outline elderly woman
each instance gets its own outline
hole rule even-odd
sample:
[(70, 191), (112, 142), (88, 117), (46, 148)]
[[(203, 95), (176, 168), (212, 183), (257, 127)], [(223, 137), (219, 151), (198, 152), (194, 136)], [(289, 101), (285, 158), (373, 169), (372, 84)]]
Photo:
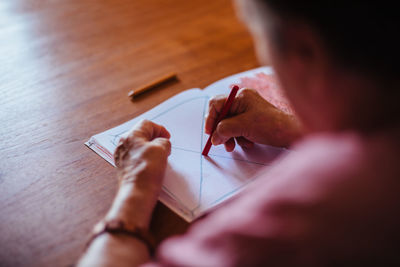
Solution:
[[(251, 266), (255, 265), (278, 266), (384, 266), (399, 264), (400, 218), (400, 164), (398, 154), (400, 150), (399, 77), (396, 65), (399, 61), (398, 14), (389, 2), (257, 0), (238, 0), (235, 5), (253, 36), (260, 61), (272, 63), (280, 83), (296, 112), (295, 118), (276, 109), (254, 91), (247, 89), (240, 90), (231, 109), (231, 116), (219, 123), (212, 139), (214, 145), (224, 144), (228, 151), (234, 150), (235, 144), (250, 147), (255, 143), (289, 146), (296, 152), (283, 156), (271, 169), (239, 195), (192, 226), (186, 234), (163, 242), (152, 258), (149, 250), (150, 244), (146, 233), (160, 189), (170, 149), (169, 134), (166, 128), (148, 121), (138, 124), (120, 144), (115, 155), (119, 171), (120, 187), (111, 209), (100, 224), (90, 245), (79, 262), (80, 266), (129, 266), (145, 264), (151, 266)], [(211, 100), (205, 130), (209, 133), (226, 96), (220, 96)]]

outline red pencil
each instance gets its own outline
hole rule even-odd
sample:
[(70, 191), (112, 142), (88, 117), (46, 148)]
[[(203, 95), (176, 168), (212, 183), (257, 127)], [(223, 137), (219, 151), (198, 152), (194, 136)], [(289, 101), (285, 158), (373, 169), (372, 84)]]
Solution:
[(201, 155), (208, 156), (208, 154), (212, 144), (211, 139), (214, 132), (219, 122), (225, 118), (229, 111), (231, 107), (235, 97), (239, 89), (240, 88), (237, 85), (233, 86), (228, 98), (227, 99), (212, 129), (211, 133)]

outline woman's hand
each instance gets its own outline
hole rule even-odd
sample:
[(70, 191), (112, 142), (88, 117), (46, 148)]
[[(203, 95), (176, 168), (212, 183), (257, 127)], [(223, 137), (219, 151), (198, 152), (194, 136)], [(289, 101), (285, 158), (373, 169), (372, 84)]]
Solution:
[[(282, 147), (287, 147), (295, 140), (302, 135), (299, 123), (293, 115), (286, 114), (278, 109), (263, 98), (254, 90), (250, 89), (241, 89), (235, 99), (230, 110), (228, 117), (220, 122), (217, 126), (212, 137), (212, 144), (217, 145), (224, 144), (227, 151), (230, 152), (234, 150), (236, 140), (237, 144), (245, 148), (251, 148), (256, 143), (264, 144)], [(209, 111), (206, 117), (205, 130), (207, 134), (211, 134), (212, 128), (226, 100), (227, 96), (216, 96), (209, 101)]]
[(144, 120), (137, 124), (136, 124), (126, 137), (121, 138), (114, 155), (116, 165), (119, 171), (118, 176), (121, 184), (128, 183), (133, 183), (142, 188), (151, 189), (158, 191), (160, 190), (164, 173), (166, 168), (167, 160), (171, 150), (171, 145), (169, 140), (170, 136), (169, 132), (162, 126), (147, 120)]
[(171, 145), (169, 140), (170, 134), (165, 128), (150, 121), (144, 120), (133, 127), (126, 137), (122, 137), (114, 154), (115, 163), (118, 168), (118, 177), (120, 182), (120, 186), (117, 195), (111, 208), (106, 217), (108, 219), (120, 219), (126, 222), (145, 228), (147, 228), (160, 192), (169, 154), (171, 149)]

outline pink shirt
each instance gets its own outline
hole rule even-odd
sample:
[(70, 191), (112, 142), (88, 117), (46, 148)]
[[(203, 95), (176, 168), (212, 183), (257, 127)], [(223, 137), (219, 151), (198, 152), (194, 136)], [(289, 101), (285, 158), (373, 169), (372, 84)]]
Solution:
[(166, 240), (158, 249), (156, 266), (255, 266), (259, 265), (274, 266), (345, 266), (367, 265), (386, 266), (394, 260), (400, 261), (397, 255), (400, 237), (397, 227), (400, 221), (400, 199), (399, 195), (400, 183), (400, 152), (399, 131), (393, 133), (364, 137), (354, 133), (311, 135), (293, 147), (293, 152), (282, 156), (272, 168), (266, 169), (265, 174), (249, 185), (247, 189), (214, 212), (194, 223), (185, 235)]

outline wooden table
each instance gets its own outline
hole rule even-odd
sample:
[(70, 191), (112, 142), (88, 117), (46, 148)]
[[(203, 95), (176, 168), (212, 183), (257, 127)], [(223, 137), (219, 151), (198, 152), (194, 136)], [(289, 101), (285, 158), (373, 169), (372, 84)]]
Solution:
[[(206, 1), (202, 0), (100, 0), (96, 1), (70, 0), (66, 1), (36, 0), (1, 0), (0, 5), (0, 235), (0, 266), (67, 266), (76, 262), (84, 246), (91, 228), (106, 212), (111, 203), (116, 190), (115, 169), (82, 144), (92, 135), (127, 121), (185, 89), (204, 86), (225, 76), (257, 66), (250, 37), (235, 17), (231, 2), (227, 0)], [(157, 205), (152, 227), (159, 241), (172, 234), (185, 232), (187, 224), (162, 205)], [(132, 103), (127, 96), (128, 91), (170, 71), (177, 71), (179, 82), (149, 93)]]

